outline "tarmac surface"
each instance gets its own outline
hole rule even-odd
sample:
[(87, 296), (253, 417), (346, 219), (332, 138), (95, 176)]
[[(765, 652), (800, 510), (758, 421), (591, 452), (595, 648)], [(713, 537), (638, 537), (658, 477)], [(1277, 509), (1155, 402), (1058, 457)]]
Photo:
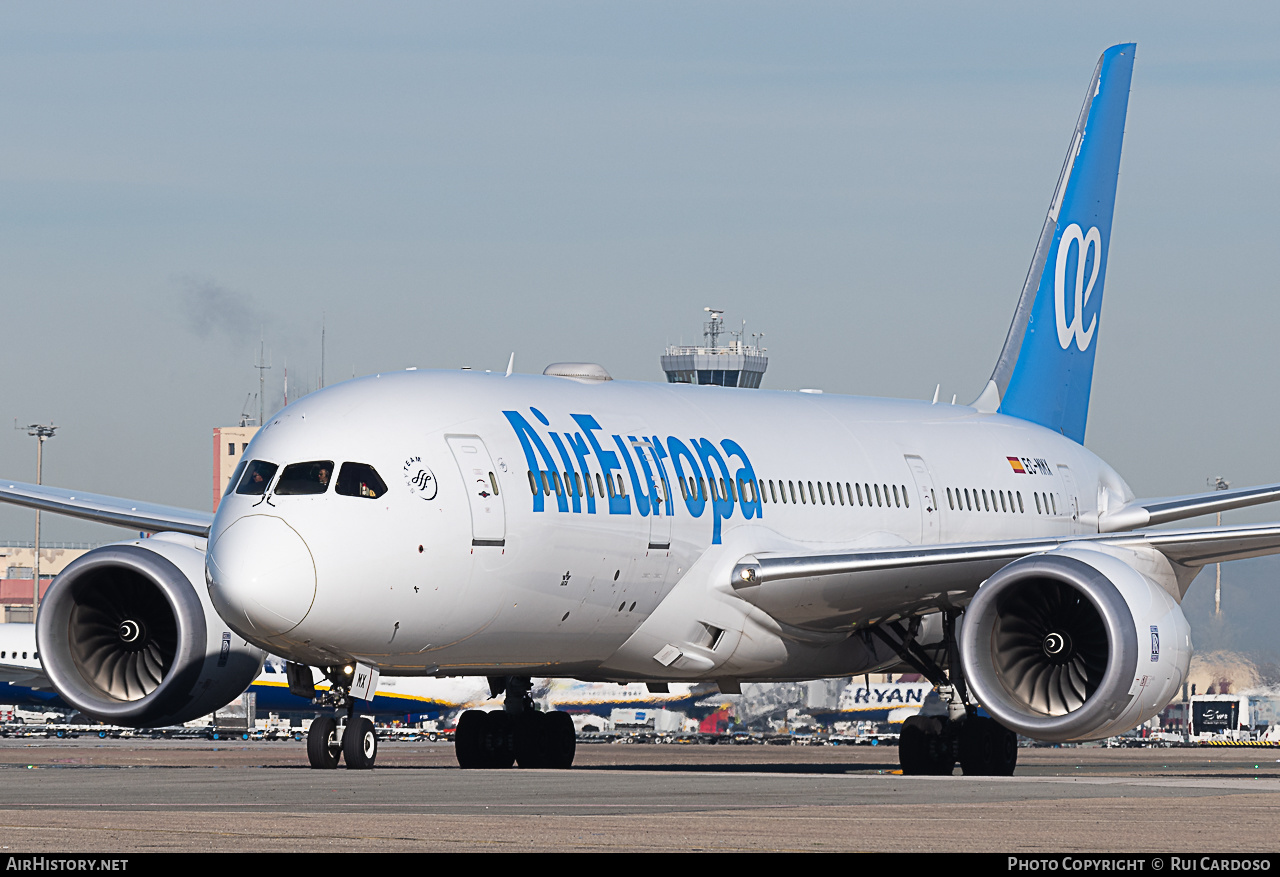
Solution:
[(897, 749), (880, 747), (580, 744), (573, 770), (459, 770), (450, 743), (383, 742), (375, 771), (310, 771), (303, 743), (0, 738), (0, 852), (11, 853), (476, 851), (902, 851), (1246, 853), (1280, 850), (1280, 748), (1110, 749), (1023, 749), (1013, 778), (905, 777), (897, 774)]

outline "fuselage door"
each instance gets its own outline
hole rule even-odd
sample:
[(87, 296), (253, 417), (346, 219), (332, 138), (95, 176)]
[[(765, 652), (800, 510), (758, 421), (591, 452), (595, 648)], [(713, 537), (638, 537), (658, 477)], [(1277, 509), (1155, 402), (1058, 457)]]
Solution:
[(941, 533), (940, 511), (937, 506), (936, 492), (927, 466), (921, 457), (914, 455), (906, 455), (905, 458), (912, 473), (916, 488), (916, 493), (921, 522), (921, 544), (940, 543)]
[(484, 443), (477, 435), (447, 436), (447, 442), (455, 458), (468, 496), (473, 532), (473, 545), (487, 545), (500, 546), (505, 544), (505, 512), (502, 498), (499, 493), (496, 469)]
[(633, 442), (633, 448), (637, 456), (643, 461), (638, 474), (647, 482), (646, 489), (650, 504), (649, 517), (650, 530), (649, 549), (668, 549), (671, 541), (672, 515), (668, 512), (669, 488), (663, 467), (650, 441), (641, 440)]
[(1079, 511), (1078, 492), (1073, 475), (1069, 467), (1063, 464), (1058, 464), (1056, 468), (1061, 477), (1063, 486), (1073, 521), (1079, 521)]

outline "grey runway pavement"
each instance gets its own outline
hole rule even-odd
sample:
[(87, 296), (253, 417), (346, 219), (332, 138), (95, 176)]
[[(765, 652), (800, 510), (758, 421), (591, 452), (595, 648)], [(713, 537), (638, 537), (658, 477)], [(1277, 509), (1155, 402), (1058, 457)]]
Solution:
[(862, 747), (583, 745), (572, 771), (460, 771), (448, 744), (385, 742), (373, 772), (309, 770), (303, 744), (290, 742), (213, 743), (200, 741), (1, 739), (0, 749), (0, 848), (7, 852), (277, 851), (765, 851), (812, 850), (1060, 852), (1266, 852), (1280, 849), (1280, 749), (1024, 749), (1014, 778), (924, 778), (896, 776), (896, 749)]

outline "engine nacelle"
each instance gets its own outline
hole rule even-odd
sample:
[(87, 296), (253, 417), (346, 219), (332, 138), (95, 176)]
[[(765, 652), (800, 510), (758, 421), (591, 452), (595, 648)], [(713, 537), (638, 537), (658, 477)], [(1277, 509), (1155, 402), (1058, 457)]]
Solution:
[(1186, 678), (1191, 655), (1189, 626), (1175, 598), (1155, 580), (1169, 568), (1163, 559), (1139, 552), (1112, 552), (1070, 545), (1010, 563), (982, 585), (966, 610), (960, 638), (961, 658), (969, 687), (989, 713), (1008, 728), (1029, 737), (1054, 743), (1099, 739), (1128, 730), (1158, 714), (1176, 694)]
[(107, 723), (137, 727), (154, 727), (187, 722), (220, 708), (242, 693), (259, 673), (266, 653), (235, 635), (211, 608), (204, 585), (205, 539), (163, 532), (157, 536), (99, 547), (74, 561), (52, 582), (41, 603), (35, 632), (43, 667), (64, 700), (86, 714)]

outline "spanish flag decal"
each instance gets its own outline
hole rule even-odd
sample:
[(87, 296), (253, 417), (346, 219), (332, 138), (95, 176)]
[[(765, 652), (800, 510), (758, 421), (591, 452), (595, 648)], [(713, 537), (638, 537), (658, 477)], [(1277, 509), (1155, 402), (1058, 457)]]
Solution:
[(1026, 470), (1020, 460), (1015, 457), (1007, 457), (1008, 460), (1013, 470), (1017, 474), (1027, 474)]

